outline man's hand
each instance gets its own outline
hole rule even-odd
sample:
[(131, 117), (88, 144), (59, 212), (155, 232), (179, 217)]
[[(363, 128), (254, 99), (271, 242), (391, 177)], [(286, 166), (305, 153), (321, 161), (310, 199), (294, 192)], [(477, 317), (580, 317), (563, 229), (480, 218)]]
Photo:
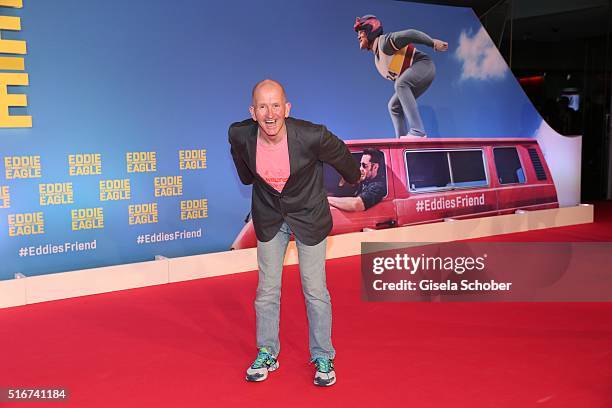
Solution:
[(448, 50), (448, 43), (441, 40), (435, 39), (433, 39), (433, 48), (436, 52), (437, 51), (443, 52)]

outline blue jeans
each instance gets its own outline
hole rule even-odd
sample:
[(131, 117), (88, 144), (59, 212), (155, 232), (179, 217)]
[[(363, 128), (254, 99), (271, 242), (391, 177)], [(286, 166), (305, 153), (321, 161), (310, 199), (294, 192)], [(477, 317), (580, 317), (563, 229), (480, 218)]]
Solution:
[(430, 59), (423, 59), (416, 62), (399, 76), (394, 83), (395, 92), (389, 101), (388, 106), (389, 111), (394, 127), (397, 138), (404, 135), (419, 136), (425, 136), (426, 134), (418, 108), (416, 98), (423, 94), (432, 83), (435, 76), (435, 67), (433, 63)]
[[(257, 333), (257, 348), (265, 347), (276, 357), (280, 351), (279, 330), (282, 268), (287, 246), (290, 240), (291, 228), (284, 222), (279, 231), (274, 238), (267, 242), (258, 241), (257, 248), (257, 256), (259, 268), (259, 278), (255, 302)], [(309, 346), (311, 358), (323, 357), (331, 359), (335, 357), (335, 351), (331, 342), (331, 326), (332, 322), (330, 297), (326, 284), (325, 264), (326, 244), (326, 239), (314, 246), (305, 245), (296, 239), (299, 261), (299, 266), (303, 292), (305, 299), (309, 324)]]

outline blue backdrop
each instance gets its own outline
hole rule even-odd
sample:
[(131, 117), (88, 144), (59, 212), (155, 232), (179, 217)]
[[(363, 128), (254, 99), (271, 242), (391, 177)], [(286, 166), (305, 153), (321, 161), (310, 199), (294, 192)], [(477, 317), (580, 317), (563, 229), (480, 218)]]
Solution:
[[(371, 53), (360, 50), (352, 27), (356, 16), (372, 13), (381, 18), (386, 32), (414, 28), (449, 42), (449, 52), (437, 53), (425, 46), (416, 47), (432, 56), (438, 73), (430, 89), (418, 101), (429, 137), (531, 137), (542, 122), (471, 10), (388, 1), (269, 0), (263, 3), (241, 0), (227, 2), (120, 0), (94, 2), (71, 0), (37, 1), (25, 0), (23, 9), (0, 8), (0, 14), (20, 16), (23, 30), (14, 33), (3, 30), (2, 37), (26, 40), (28, 48), (24, 67), (30, 78), (29, 86), (12, 88), (11, 92), (28, 94), (28, 108), (12, 109), (15, 114), (25, 112), (33, 117), (32, 129), (0, 129), (0, 158), (21, 156), (40, 155), (41, 178), (7, 179), (3, 167), (0, 186), (10, 186), (10, 207), (0, 209), (0, 279), (12, 279), (14, 272), (37, 274), (148, 260), (157, 254), (174, 257), (229, 249), (250, 206), (250, 188), (240, 185), (228, 152), (227, 129), (230, 123), (247, 118), (252, 85), (267, 76), (285, 84), (294, 116), (321, 123), (344, 139), (392, 137), (393, 131), (386, 104), (393, 91), (393, 84), (378, 75)], [(9, 236), (9, 215), (43, 212), (44, 234)], [(74, 203), (40, 206), (39, 183), (73, 183)], [(102, 171), (99, 175), (69, 176), (68, 155), (85, 153), (101, 154)], [(72, 230), (71, 209), (103, 208), (104, 229)], [(99, 180), (130, 179), (131, 199), (100, 202)], [(156, 172), (126, 173), (126, 152), (157, 152)], [(158, 207), (158, 223), (128, 225), (128, 205), (155, 202)], [(182, 176), (182, 196), (154, 197), (154, 177)], [(95, 248), (38, 256), (22, 249), (95, 241)], [(206, 150), (206, 169), (180, 170), (179, 150)], [(207, 218), (180, 220), (180, 201), (207, 199)], [(138, 235), (200, 230), (200, 236), (158, 243), (137, 243)]]

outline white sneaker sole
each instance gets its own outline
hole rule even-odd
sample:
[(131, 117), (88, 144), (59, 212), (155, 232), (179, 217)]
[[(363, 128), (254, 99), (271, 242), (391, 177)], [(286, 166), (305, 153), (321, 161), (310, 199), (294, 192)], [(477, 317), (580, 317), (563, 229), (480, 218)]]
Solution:
[(269, 367), (265, 374), (261, 377), (257, 377), (246, 375), (245, 379), (250, 382), (260, 382), (266, 380), (269, 372), (273, 372), (279, 368), (279, 362), (277, 361), (273, 366)]
[(331, 379), (333, 380), (328, 383), (319, 383), (315, 378), (314, 383), (314, 385), (322, 387), (326, 387), (334, 385), (336, 382), (336, 378), (335, 376)]

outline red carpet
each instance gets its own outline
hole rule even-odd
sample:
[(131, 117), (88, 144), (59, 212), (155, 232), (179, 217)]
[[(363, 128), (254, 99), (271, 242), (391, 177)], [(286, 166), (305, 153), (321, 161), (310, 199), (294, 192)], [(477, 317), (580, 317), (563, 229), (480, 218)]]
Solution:
[[(334, 307), (334, 338), (338, 384), (325, 390), (312, 385), (313, 367), (308, 365), (306, 316), (296, 267), (287, 267), (283, 280), (280, 368), (265, 383), (246, 383), (243, 372), (255, 356), (253, 299), (258, 278), (254, 272), (0, 310), (0, 387), (66, 387), (72, 393), (68, 403), (0, 403), (4, 407), (122, 407), (307, 406), (516, 407), (612, 407), (612, 303), (365, 303), (360, 300), (359, 257), (329, 261), (328, 281)], [(524, 241), (612, 241), (612, 204), (596, 203), (596, 223), (504, 236), (503, 240)]]

